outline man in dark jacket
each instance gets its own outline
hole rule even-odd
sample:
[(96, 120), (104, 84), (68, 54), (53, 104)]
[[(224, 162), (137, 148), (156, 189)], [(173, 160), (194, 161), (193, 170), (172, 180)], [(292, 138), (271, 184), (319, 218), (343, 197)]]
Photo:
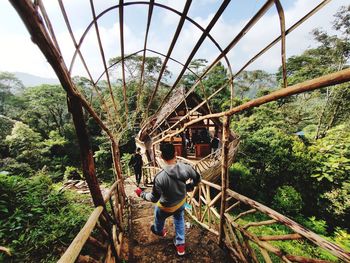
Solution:
[[(163, 170), (158, 173), (154, 179), (154, 185), (151, 193), (144, 192), (139, 188), (135, 191), (137, 195), (146, 200), (155, 203), (157, 202), (155, 209), (155, 216), (154, 223), (151, 227), (151, 231), (155, 234), (161, 236), (166, 236), (166, 230), (164, 229), (165, 219), (172, 215), (173, 217), (176, 235), (174, 242), (179, 256), (186, 254), (185, 253), (185, 226), (184, 213), (186, 198), (186, 192), (191, 191), (200, 182), (201, 178), (199, 174), (189, 165), (176, 161), (174, 145), (168, 143), (161, 146), (162, 157), (167, 165)], [(189, 179), (190, 183), (186, 183)]]
[(133, 166), (135, 174), (137, 186), (139, 186), (141, 180), (142, 174), (142, 169), (143, 163), (141, 153), (141, 149), (139, 148), (137, 148), (136, 152), (132, 157), (129, 163), (130, 166)]

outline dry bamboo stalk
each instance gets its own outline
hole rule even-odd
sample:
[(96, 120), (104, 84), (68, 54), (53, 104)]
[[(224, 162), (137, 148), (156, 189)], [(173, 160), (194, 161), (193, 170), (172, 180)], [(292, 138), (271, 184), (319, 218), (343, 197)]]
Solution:
[(229, 230), (229, 231), (231, 234), (232, 235), (235, 246), (237, 249), (240, 256), (241, 261), (243, 262), (247, 262), (245, 255), (243, 254), (243, 250), (239, 240), (235, 233), (234, 232), (232, 228), (232, 225), (230, 223), (226, 222), (225, 223), (225, 224)]
[(238, 201), (232, 205), (225, 210), (225, 213), (229, 212), (231, 210), (240, 204), (240, 201)]
[(215, 230), (211, 228), (207, 225), (201, 222), (195, 217), (192, 214), (188, 213), (188, 215), (200, 225), (204, 228), (211, 232), (212, 233), (216, 235), (218, 235), (218, 231)]
[(201, 182), (203, 182), (201, 183), (209, 186), (217, 190), (221, 191), (221, 186), (218, 185), (210, 182), (206, 180), (202, 180)]
[(208, 218), (208, 224), (210, 228), (212, 224), (211, 219), (211, 210), (209, 205), (211, 201), (210, 194), (210, 188), (207, 184), (206, 186), (206, 197), (207, 207), (209, 207), (208, 214), (207, 212)]
[(218, 218), (220, 219), (220, 215), (218, 211), (217, 213), (217, 211), (214, 207), (210, 207), (211, 212)]
[(251, 233), (250, 233), (246, 230), (245, 230), (239, 225), (235, 222), (233, 220), (229, 214), (225, 214), (226, 218), (232, 225), (232, 226), (240, 232), (242, 236), (244, 236), (252, 241), (257, 245), (260, 247), (261, 247), (281, 258), (284, 262), (290, 262), (287, 255), (284, 252), (265, 241), (260, 241), (258, 237)]
[(279, 221), (273, 219), (271, 220), (269, 220), (257, 222), (251, 222), (243, 226), (244, 229), (246, 229), (250, 227), (254, 227), (268, 225), (273, 224)]
[(72, 242), (61, 258), (59, 259), (58, 263), (67, 263), (72, 262), (72, 263), (76, 260), (80, 253), (80, 252), (95, 226), (103, 210), (103, 206), (98, 206), (100, 207), (96, 207), (90, 216), (88, 220), (84, 226), (77, 235)]
[(202, 216), (202, 201), (200, 197), (201, 197), (202, 191), (201, 186), (198, 187), (199, 195), (199, 203), (198, 201), (199, 205), (198, 203), (199, 209), (199, 220)]
[(307, 229), (302, 226), (294, 221), (275, 211), (270, 208), (263, 205), (255, 201), (237, 193), (229, 189), (227, 191), (229, 195), (245, 204), (246, 204), (254, 208), (263, 213), (287, 226), (297, 233), (301, 235), (309, 240), (318, 246), (325, 249), (337, 257), (341, 259), (346, 262), (346, 261), (350, 261), (350, 254), (346, 252), (341, 248), (337, 245), (330, 242), (321, 237)]
[(259, 246), (262, 255), (266, 263), (272, 263), (272, 261), (267, 251), (264, 249), (260, 247)]
[(230, 234), (228, 230), (227, 231), (227, 227), (224, 227), (224, 234), (225, 232), (224, 238), (224, 242), (226, 246), (226, 248), (230, 250), (234, 255), (234, 257), (238, 260), (240, 260), (240, 262), (243, 262), (240, 257), (240, 255), (237, 251), (237, 247), (234, 247), (232, 246), (233, 242), (230, 238)]
[(293, 262), (308, 263), (328, 263), (331, 261), (316, 259), (308, 258), (300, 256), (288, 255), (287, 254), (287, 259)]
[(249, 252), (250, 257), (254, 263), (259, 263), (255, 252), (254, 249), (252, 249), (249, 243), (249, 240), (245, 237), (243, 237), (244, 242), (245, 246)]
[(116, 180), (118, 181), (115, 181), (111, 188), (110, 188), (104, 198), (104, 202), (106, 203), (111, 197), (118, 184), (120, 181), (121, 180)]
[(123, 233), (119, 233), (118, 240), (120, 241), (118, 245), (117, 246), (117, 254), (120, 258), (121, 254), (121, 251), (123, 243)]
[(112, 263), (112, 258), (111, 245), (109, 245), (108, 248), (106, 256), (104, 263)]
[(267, 236), (259, 236), (258, 238), (263, 241), (267, 241), (284, 240), (292, 240), (301, 239), (304, 237), (299, 234), (296, 233), (292, 234), (281, 235)]
[(255, 213), (257, 211), (254, 207), (254, 209), (251, 209), (247, 211), (241, 213), (236, 216), (233, 220), (235, 221), (239, 219), (240, 217), (253, 213)]

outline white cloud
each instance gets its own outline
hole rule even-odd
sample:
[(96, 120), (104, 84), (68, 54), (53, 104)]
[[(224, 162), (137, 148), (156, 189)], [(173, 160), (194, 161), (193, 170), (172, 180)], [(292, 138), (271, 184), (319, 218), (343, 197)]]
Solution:
[[(6, 35), (0, 43), (0, 70), (13, 71), (22, 71), (42, 76), (54, 76), (52, 69), (36, 46), (30, 40), (28, 34), (23, 34), (24, 26), (19, 29), (7, 30)], [(261, 19), (233, 50), (228, 54), (232, 64), (236, 70), (247, 61), (256, 53), (279, 34), (279, 25), (278, 16), (273, 6), (271, 11)], [(332, 16), (341, 5), (347, 5), (347, 0), (334, 0), (313, 17), (298, 28), (287, 37), (287, 56), (299, 54), (309, 47), (315, 45), (309, 33), (314, 27), (322, 27), (329, 31)], [(163, 10), (156, 8), (149, 37), (148, 47), (166, 54), (180, 17)], [(105, 53), (106, 59), (120, 55), (120, 41), (117, 9), (99, 20), (99, 27)], [(49, 14), (52, 18), (53, 24), (63, 55), (68, 67), (74, 51), (73, 45), (62, 18), (56, 1), (45, 1), (45, 5)], [(64, 1), (76, 37), (80, 37), (91, 20), (91, 13), (89, 3), (84, 0)], [(84, 40), (81, 50), (85, 57), (94, 77), (98, 76), (104, 71), (95, 31), (94, 26)], [(174, 49), (172, 56), (184, 63), (202, 32), (195, 27), (186, 22), (179, 39)], [(211, 33), (223, 48), (232, 41), (234, 37), (247, 22), (247, 20), (232, 23), (229, 14), (225, 14), (217, 23)], [(144, 28), (126, 25), (124, 29), (125, 43), (125, 53), (131, 53), (143, 48)], [(319, 1), (312, 1), (298, 0), (287, 6), (289, 7), (285, 11), (287, 26), (291, 25), (315, 6)], [(270, 71), (275, 71), (281, 63), (279, 47), (279, 43), (273, 49), (255, 62), (251, 69), (261, 68)], [(217, 49), (207, 39), (195, 56), (208, 59), (210, 63), (218, 54)], [(115, 0), (95, 1), (96, 14), (112, 5), (116, 5)], [(207, 12), (206, 16), (197, 16), (193, 19), (205, 28), (213, 17), (213, 13)], [(181, 12), (184, 6), (184, 0), (178, 1), (169, 0), (159, 2), (169, 5)], [(73, 74), (87, 75), (78, 59)], [(0, 3), (0, 8), (5, 11), (10, 8), (9, 2)], [(11, 27), (11, 24), (0, 21), (3, 26)], [(213, 0), (206, 0), (209, 6)], [(0, 16), (0, 20), (6, 19), (6, 16)]]

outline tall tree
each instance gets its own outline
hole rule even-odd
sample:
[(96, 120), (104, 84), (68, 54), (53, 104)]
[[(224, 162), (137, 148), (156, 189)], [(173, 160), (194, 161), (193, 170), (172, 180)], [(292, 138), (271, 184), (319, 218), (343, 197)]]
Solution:
[(24, 86), (22, 82), (16, 78), (14, 74), (6, 72), (0, 72), (0, 113), (9, 117), (8, 115), (11, 114), (11, 109), (14, 107), (16, 100), (15, 94), (19, 93), (23, 90)]

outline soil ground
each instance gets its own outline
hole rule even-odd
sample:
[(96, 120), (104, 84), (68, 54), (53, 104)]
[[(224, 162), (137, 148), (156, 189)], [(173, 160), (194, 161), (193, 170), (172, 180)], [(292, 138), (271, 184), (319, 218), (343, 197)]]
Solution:
[[(167, 218), (165, 226), (168, 232), (166, 237), (160, 237), (153, 234), (150, 230), (154, 218), (153, 215), (154, 204), (146, 201), (136, 196), (134, 192), (136, 186), (131, 178), (125, 181), (125, 186), (126, 194), (130, 200), (131, 210), (131, 228), (129, 232), (128, 248), (124, 251), (127, 262), (140, 262), (145, 263), (152, 262), (166, 262), (170, 263), (181, 262), (232, 262), (228, 255), (217, 245), (217, 237), (197, 224), (187, 216), (185, 218), (186, 222), (190, 223), (190, 227), (186, 229), (186, 254), (181, 257), (177, 255), (173, 240), (175, 234), (172, 217)], [(151, 186), (143, 188), (147, 191), (151, 191)]]

